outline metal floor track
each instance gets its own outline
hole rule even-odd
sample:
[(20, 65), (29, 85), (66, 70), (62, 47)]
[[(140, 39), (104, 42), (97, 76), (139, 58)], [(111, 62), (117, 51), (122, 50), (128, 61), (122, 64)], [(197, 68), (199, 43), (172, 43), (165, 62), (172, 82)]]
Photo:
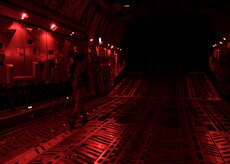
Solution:
[(168, 77), (152, 78), (145, 78), (139, 75), (125, 78), (109, 95), (89, 102), (86, 105), (89, 121), (85, 124), (81, 124), (78, 119), (76, 124), (77, 128), (71, 131), (66, 123), (71, 111), (67, 108), (62, 110), (49, 117), (44, 117), (40, 119), (29, 123), (0, 136), (0, 163), (9, 164), (77, 164), (91, 164), (95, 163), (100, 164), (112, 163), (123, 164), (203, 164), (230, 164), (230, 103), (221, 99), (204, 73), (192, 73), (183, 77), (173, 78)]

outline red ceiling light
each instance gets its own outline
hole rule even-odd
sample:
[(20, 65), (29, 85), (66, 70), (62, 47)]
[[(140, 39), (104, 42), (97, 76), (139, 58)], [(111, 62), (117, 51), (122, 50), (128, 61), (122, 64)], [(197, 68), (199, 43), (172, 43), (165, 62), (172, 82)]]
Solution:
[(213, 44), (212, 47), (217, 47), (217, 44)]
[(93, 38), (90, 38), (90, 42), (93, 42)]
[(54, 31), (58, 28), (56, 24), (54, 23), (52, 23), (50, 27), (51, 30)]
[(103, 43), (101, 37), (99, 37), (99, 45), (103, 45), (101, 44)]
[(22, 12), (21, 15), (21, 20), (27, 19), (29, 16), (26, 12)]

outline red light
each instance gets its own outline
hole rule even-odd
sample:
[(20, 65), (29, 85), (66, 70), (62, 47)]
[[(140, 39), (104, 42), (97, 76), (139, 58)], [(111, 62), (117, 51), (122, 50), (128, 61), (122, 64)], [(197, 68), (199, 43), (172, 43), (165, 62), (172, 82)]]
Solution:
[(92, 39), (91, 37), (90, 42), (93, 42), (93, 38)]
[(32, 109), (32, 108), (31, 104), (29, 107), (28, 105), (28, 109)]
[(51, 30), (54, 31), (58, 28), (57, 27), (55, 23), (52, 23), (50, 27)]
[(73, 31), (70, 35), (70, 36), (74, 35), (74, 33)]
[(21, 15), (21, 19), (23, 20), (28, 18), (30, 16), (26, 13), (24, 11)]
[(102, 43), (102, 40), (100, 36), (99, 38), (99, 45), (103, 44)]

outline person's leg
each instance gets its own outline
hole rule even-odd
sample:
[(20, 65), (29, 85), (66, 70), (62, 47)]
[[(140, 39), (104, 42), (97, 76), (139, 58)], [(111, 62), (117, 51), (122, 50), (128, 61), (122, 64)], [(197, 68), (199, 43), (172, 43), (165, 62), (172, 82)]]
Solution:
[(68, 122), (70, 129), (75, 129), (76, 128), (75, 124), (76, 118), (74, 114), (73, 116), (71, 116), (69, 120), (68, 121)]
[(82, 123), (86, 123), (88, 121), (87, 118), (87, 114), (86, 110), (84, 106), (85, 106), (85, 99), (86, 91), (84, 87), (80, 90), (78, 105), (79, 111), (79, 112), (81, 116), (81, 121)]
[(75, 129), (76, 127), (75, 126), (76, 120), (78, 116), (78, 108), (79, 94), (79, 90), (76, 91), (75, 101), (75, 105), (72, 113), (71, 114), (71, 115), (68, 121), (69, 126), (71, 129)]
[(87, 113), (83, 105), (81, 108), (81, 123), (87, 123), (88, 122)]

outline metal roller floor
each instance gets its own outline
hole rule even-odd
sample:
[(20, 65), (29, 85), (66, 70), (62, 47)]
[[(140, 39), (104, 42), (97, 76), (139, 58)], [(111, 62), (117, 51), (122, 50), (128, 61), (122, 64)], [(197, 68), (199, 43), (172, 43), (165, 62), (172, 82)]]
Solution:
[(74, 130), (70, 130), (66, 123), (71, 110), (67, 108), (54, 114), (29, 123), (0, 136), (0, 163), (9, 164), (44, 164), (73, 164), (77, 163), (82, 164), (98, 163), (151, 164), (163, 164), (167, 163), (182, 164), (196, 164), (200, 163), (209, 164), (226, 164), (230, 163), (230, 103), (222, 100), (204, 73), (191, 73), (185, 76), (172, 77), (168, 76), (146, 78), (141, 75), (132, 75), (128, 76), (118, 85), (113, 90), (109, 95), (89, 102), (86, 105), (89, 121), (85, 124), (81, 124), (78, 119), (76, 124), (77, 128)]

